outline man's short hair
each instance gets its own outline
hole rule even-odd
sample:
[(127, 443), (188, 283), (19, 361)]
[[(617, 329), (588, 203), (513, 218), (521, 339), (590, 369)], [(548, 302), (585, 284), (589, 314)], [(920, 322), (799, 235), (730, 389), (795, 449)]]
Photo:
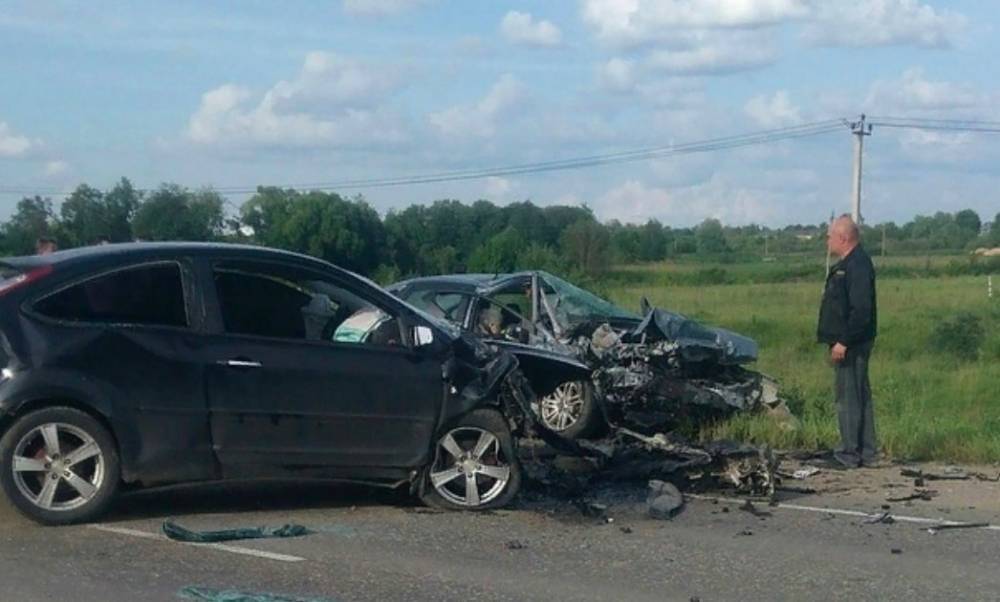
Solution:
[(856, 242), (860, 240), (860, 229), (853, 219), (851, 215), (845, 213), (838, 217), (835, 223), (837, 229), (841, 231), (848, 241), (852, 242)]

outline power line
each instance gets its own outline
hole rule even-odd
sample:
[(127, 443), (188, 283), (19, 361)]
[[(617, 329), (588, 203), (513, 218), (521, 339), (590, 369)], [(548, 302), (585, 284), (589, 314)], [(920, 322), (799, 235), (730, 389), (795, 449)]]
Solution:
[[(458, 181), (576, 169), (662, 158), (679, 155), (718, 151), (741, 147), (765, 144), (786, 140), (815, 136), (842, 129), (842, 119), (833, 119), (799, 125), (722, 137), (687, 143), (551, 161), (518, 164), (499, 167), (448, 171), (421, 175), (379, 178), (346, 180), (281, 186), (276, 187), (315, 190), (333, 190), (383, 187)], [(24, 186), (0, 186), (0, 194), (70, 194), (56, 189), (34, 188)], [(256, 192), (257, 186), (229, 186), (214, 188), (216, 192), (235, 194)], [(135, 189), (146, 193), (150, 189)]]
[(899, 117), (870, 117), (870, 123), (882, 127), (933, 130), (978, 132), (993, 133), (1000, 132), (1000, 121), (969, 120)]

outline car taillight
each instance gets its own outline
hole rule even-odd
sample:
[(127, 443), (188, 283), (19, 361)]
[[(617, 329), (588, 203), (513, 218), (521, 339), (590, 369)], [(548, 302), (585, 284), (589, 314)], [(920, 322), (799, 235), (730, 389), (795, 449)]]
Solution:
[(45, 265), (13, 276), (0, 281), (0, 297), (14, 290), (37, 281), (47, 276), (52, 273), (53, 269), (52, 265)]

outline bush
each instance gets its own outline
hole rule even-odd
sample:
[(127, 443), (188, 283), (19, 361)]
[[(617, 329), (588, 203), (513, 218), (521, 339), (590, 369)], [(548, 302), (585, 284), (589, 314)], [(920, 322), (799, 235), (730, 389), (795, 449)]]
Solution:
[(962, 360), (972, 361), (977, 358), (985, 337), (981, 319), (977, 316), (968, 312), (962, 312), (941, 320), (934, 328), (931, 343), (936, 351), (947, 354)]

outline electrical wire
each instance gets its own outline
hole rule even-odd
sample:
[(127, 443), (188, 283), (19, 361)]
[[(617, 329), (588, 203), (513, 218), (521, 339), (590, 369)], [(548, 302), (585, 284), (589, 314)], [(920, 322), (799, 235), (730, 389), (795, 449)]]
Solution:
[[(814, 136), (843, 129), (842, 119), (832, 119), (793, 126), (721, 137), (694, 142), (558, 160), (510, 165), (501, 167), (458, 170), (410, 176), (346, 180), (275, 186), (281, 188), (316, 190), (335, 190), (397, 186), (458, 181), (576, 169), (663, 158), (672, 156), (717, 151)], [(65, 191), (24, 186), (0, 186), (0, 194), (70, 194)], [(213, 189), (221, 194), (255, 193), (259, 186), (226, 186)], [(149, 189), (135, 189), (147, 193)]]

